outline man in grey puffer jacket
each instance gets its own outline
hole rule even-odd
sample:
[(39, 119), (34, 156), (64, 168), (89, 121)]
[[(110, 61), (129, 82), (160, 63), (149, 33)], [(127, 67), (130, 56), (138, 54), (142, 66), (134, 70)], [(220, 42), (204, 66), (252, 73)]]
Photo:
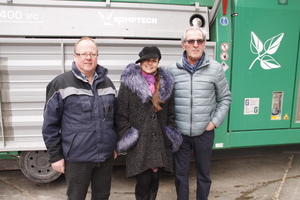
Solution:
[(194, 152), (197, 176), (197, 200), (207, 200), (209, 193), (211, 184), (210, 171), (210, 165), (211, 155), (214, 137), (214, 129), (222, 124), (228, 112), (231, 101), (231, 95), (224, 71), (221, 65), (207, 56), (204, 51), (205, 47), (205, 36), (200, 28), (192, 27), (184, 32), (181, 42), (184, 50), (183, 54), (177, 62), (167, 68), (174, 78), (174, 84), (176, 123), (183, 136), (183, 142), (179, 150), (174, 154), (175, 172), (176, 180), (175, 182), (178, 200), (189, 200), (189, 185), (188, 181), (189, 169), (189, 165), (191, 157), (191, 151)]

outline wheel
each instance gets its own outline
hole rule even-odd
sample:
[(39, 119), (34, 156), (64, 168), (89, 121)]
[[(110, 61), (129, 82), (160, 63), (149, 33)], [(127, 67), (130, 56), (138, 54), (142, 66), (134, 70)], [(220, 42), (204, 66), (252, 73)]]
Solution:
[(58, 178), (61, 174), (53, 169), (48, 161), (49, 157), (47, 151), (22, 151), (20, 155), (19, 162), (20, 168), (23, 174), (29, 179), (35, 182), (40, 183), (47, 183), (53, 181)]

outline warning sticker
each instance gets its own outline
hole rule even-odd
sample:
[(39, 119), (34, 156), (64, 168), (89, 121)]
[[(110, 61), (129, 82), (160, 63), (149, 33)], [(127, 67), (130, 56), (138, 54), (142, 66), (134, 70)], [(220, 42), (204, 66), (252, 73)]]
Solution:
[(229, 66), (224, 62), (222, 62), (221, 65), (222, 66), (224, 71), (228, 70), (229, 68)]
[(228, 53), (226, 52), (222, 52), (220, 55), (221, 60), (226, 61), (228, 58)]
[(274, 120), (278, 120), (281, 119), (277, 116), (271, 116), (271, 119)]
[(222, 43), (221, 46), (221, 50), (224, 51), (228, 51), (229, 48), (229, 44), (227, 43)]
[(285, 114), (284, 118), (282, 119), (284, 120), (288, 120), (289, 118), (288, 114)]
[(245, 98), (244, 103), (244, 115), (259, 114), (259, 106), (260, 98)]

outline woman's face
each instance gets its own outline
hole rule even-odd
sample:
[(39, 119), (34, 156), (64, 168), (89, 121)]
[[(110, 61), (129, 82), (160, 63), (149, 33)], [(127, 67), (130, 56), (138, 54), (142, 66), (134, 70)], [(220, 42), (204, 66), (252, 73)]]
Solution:
[(140, 66), (143, 71), (147, 74), (154, 74), (152, 73), (156, 72), (159, 62), (159, 58), (149, 58), (151, 59), (143, 60), (142, 59)]

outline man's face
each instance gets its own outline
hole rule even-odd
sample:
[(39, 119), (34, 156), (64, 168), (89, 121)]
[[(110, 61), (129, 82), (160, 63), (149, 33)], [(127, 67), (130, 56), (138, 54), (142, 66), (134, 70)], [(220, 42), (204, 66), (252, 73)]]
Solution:
[(182, 44), (183, 49), (186, 51), (187, 58), (190, 63), (196, 63), (202, 56), (205, 46), (205, 41), (203, 40), (204, 38), (202, 34), (199, 30), (193, 30), (193, 29), (186, 32), (186, 36), (185, 40)]
[[(76, 49), (76, 51), (74, 55), (74, 60), (79, 71), (87, 76), (92, 75), (93, 75), (97, 65), (97, 56), (94, 56), (98, 54), (98, 53), (96, 45), (91, 41), (89, 40), (82, 40), (78, 45)], [(87, 55), (82, 55), (82, 54), (86, 54)]]

